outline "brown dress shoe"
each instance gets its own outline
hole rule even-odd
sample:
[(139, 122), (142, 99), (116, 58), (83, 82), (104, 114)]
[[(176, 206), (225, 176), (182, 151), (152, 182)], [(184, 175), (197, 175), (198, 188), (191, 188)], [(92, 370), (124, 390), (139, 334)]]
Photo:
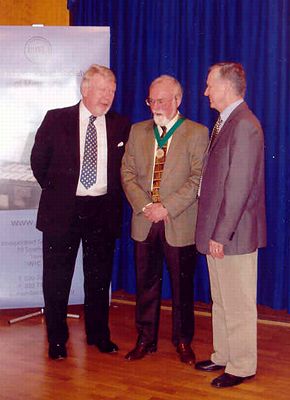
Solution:
[(196, 363), (195, 367), (198, 371), (199, 370), (207, 372), (211, 372), (223, 369), (225, 366), (220, 365), (216, 364), (210, 360), (204, 360), (206, 361), (201, 361)]
[(195, 363), (195, 355), (190, 345), (191, 344), (180, 343), (179, 344), (177, 347), (177, 351), (179, 354), (181, 362), (183, 362), (192, 365)]
[(156, 352), (157, 348), (155, 344), (151, 344), (139, 343), (141, 344), (137, 344), (135, 348), (126, 354), (125, 359), (132, 361), (142, 359), (146, 354)]
[(244, 380), (249, 379), (254, 377), (255, 375), (248, 376), (244, 377), (237, 376), (227, 373), (225, 373), (216, 378), (211, 382), (211, 385), (217, 388), (223, 388), (235, 386), (240, 384), (244, 382)]

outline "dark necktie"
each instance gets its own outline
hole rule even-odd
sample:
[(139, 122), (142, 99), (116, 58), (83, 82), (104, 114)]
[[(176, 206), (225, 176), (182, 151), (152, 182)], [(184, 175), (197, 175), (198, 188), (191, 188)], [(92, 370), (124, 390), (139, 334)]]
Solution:
[(96, 183), (97, 173), (97, 132), (94, 123), (96, 117), (92, 115), (89, 117), (89, 121), (86, 133), (84, 152), (83, 162), (80, 181), (86, 189), (89, 189), (92, 185)]
[[(152, 194), (152, 201), (155, 203), (160, 202), (160, 196), (159, 192), (162, 175), (164, 169), (164, 165), (166, 160), (167, 145), (167, 141), (160, 149), (158, 146), (156, 153), (155, 160), (153, 177)], [(162, 132), (161, 139), (165, 136), (167, 130), (165, 126), (161, 126)]]
[(212, 132), (209, 145), (209, 148), (210, 150), (216, 138), (217, 137), (221, 127), (222, 122), (221, 116), (219, 116), (218, 120), (216, 122), (212, 131)]
[[(219, 117), (214, 126), (212, 131), (210, 141), (209, 143), (207, 152), (210, 150), (220, 130), (222, 122), (223, 122), (220, 116)], [(200, 197), (201, 187), (202, 184), (204, 165), (202, 171), (200, 178), (197, 194), (197, 198), (199, 198)]]

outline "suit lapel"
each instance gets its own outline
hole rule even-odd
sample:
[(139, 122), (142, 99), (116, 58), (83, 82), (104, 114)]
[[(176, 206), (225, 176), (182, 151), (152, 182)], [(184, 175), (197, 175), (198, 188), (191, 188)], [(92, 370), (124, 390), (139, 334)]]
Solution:
[(114, 125), (112, 116), (108, 113), (105, 117), (106, 125), (107, 141), (108, 151), (108, 156), (109, 154), (113, 148), (112, 140), (114, 128)]
[[(71, 143), (69, 148), (72, 149), (72, 155), (75, 161), (76, 169), (76, 170), (80, 168), (80, 151), (79, 118), (79, 104), (81, 103), (76, 104), (78, 105), (73, 106), (68, 110), (68, 114), (66, 120), (64, 120), (64, 130), (67, 131), (70, 138)], [(68, 149), (65, 150), (68, 151)]]
[(115, 125), (113, 116), (109, 111), (105, 116), (106, 123), (107, 145), (107, 181), (108, 191), (111, 184), (112, 178), (112, 174), (114, 170), (114, 165), (115, 153), (116, 149), (114, 145), (114, 139)]
[(154, 164), (155, 160), (154, 161), (155, 140), (156, 140), (154, 134), (154, 124), (152, 119), (145, 128), (145, 132), (144, 138), (143, 145), (140, 149), (141, 153), (140, 156), (144, 159), (144, 163), (142, 163), (146, 166), (150, 165), (149, 171), (148, 171), (150, 174), (153, 173)]
[(244, 102), (234, 109), (222, 127), (215, 140), (214, 141), (213, 145), (211, 146), (210, 153), (214, 147), (215, 147), (222, 136), (227, 130), (229, 126), (231, 123), (231, 121), (235, 119), (236, 115), (238, 115), (240, 112), (241, 111), (248, 108), (247, 104)]

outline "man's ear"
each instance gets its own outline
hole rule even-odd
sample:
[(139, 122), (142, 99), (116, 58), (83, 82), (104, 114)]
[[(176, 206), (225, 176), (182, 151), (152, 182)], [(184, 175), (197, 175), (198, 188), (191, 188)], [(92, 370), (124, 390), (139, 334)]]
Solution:
[(182, 96), (178, 95), (175, 96), (177, 107), (177, 109), (180, 105), (182, 100)]
[(80, 90), (81, 92), (82, 97), (86, 97), (87, 95), (88, 87), (85, 85), (83, 85)]
[(232, 82), (228, 80), (226, 80), (225, 83), (225, 87), (226, 93), (235, 93), (236, 91), (236, 90)]

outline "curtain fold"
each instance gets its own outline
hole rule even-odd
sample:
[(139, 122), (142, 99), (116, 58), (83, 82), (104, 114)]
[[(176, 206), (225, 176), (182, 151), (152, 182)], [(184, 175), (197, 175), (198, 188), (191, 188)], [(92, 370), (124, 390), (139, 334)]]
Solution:
[[(290, 109), (289, 92), (290, 85), (289, 78), (290, 65), (289, 56), (290, 4), (289, 0), (83, 0), (69, 0), (72, 25), (111, 26), (111, 66), (116, 74), (118, 85), (114, 108), (130, 117), (133, 123), (151, 117), (144, 103), (150, 82), (160, 74), (173, 74), (184, 86), (184, 95), (181, 111), (185, 115), (212, 128), (216, 113), (209, 109), (208, 100), (203, 95), (208, 67), (218, 61), (237, 61), (244, 65), (247, 75), (248, 86), (246, 101), (261, 121), (265, 135), (267, 201), (268, 246), (259, 253), (258, 303), (278, 309), (287, 309), (290, 313), (290, 263), (289, 259), (290, 235), (290, 136), (288, 118)], [(130, 292), (135, 291), (135, 276), (132, 243), (130, 237), (130, 207), (125, 203), (123, 235), (116, 249), (116, 269), (113, 288), (121, 287)], [(195, 296), (197, 300), (210, 301), (209, 284), (205, 259), (201, 256), (195, 280)], [(168, 276), (165, 272), (163, 290), (164, 297), (170, 296)]]

